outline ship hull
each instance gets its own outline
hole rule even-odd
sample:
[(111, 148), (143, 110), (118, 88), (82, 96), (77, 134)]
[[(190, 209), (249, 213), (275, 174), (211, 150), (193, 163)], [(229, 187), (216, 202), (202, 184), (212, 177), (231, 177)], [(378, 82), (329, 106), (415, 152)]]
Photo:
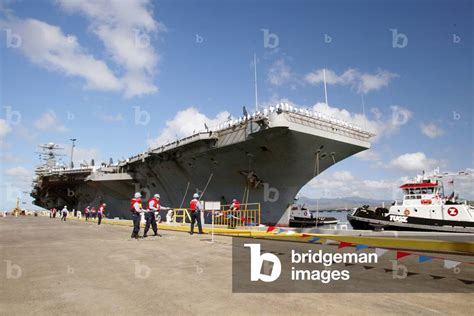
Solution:
[[(261, 223), (275, 225), (287, 225), (289, 221), (289, 208), (300, 189), (312, 179), (334, 164), (370, 147), (368, 142), (349, 138), (343, 135), (331, 135), (326, 131), (315, 132), (311, 128), (282, 115), (272, 120), (271, 128), (259, 129), (247, 124), (221, 135), (216, 139), (206, 139), (178, 147), (174, 150), (150, 152), (145, 158), (127, 164), (123, 170), (130, 178), (108, 180), (108, 176), (94, 176), (75, 188), (77, 195), (71, 207), (82, 210), (88, 205), (95, 206), (101, 202), (107, 202), (107, 217), (131, 218), (129, 202), (135, 192), (141, 191), (145, 200), (155, 193), (161, 194), (161, 205), (174, 207), (187, 207), (195, 192), (203, 193), (203, 201), (219, 201), (223, 204), (230, 204), (235, 197), (243, 203), (260, 203), (261, 211)], [(38, 205), (42, 205), (41, 197), (36, 200)], [(164, 218), (165, 214), (159, 214)]]

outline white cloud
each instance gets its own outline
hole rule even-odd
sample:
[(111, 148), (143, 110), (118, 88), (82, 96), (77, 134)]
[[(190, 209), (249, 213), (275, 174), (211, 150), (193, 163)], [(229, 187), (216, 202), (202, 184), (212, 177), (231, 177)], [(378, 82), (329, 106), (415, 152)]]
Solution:
[[(349, 69), (340, 75), (338, 75), (332, 70), (326, 69), (326, 83), (330, 85), (349, 85), (359, 93), (367, 94), (369, 92), (379, 90), (389, 84), (392, 79), (398, 77), (398, 75), (385, 70), (379, 69), (373, 74), (361, 72), (355, 69)], [(324, 73), (323, 69), (318, 69), (306, 74), (304, 78), (306, 82), (316, 85), (324, 82)]]
[(31, 175), (31, 172), (25, 168), (18, 166), (20, 167), (16, 167), (10, 168), (5, 170), (5, 175), (15, 177), (26, 177)]
[(74, 150), (74, 163), (76, 167), (79, 167), (81, 162), (82, 164), (84, 161), (88, 164), (90, 164), (92, 158), (95, 162), (95, 165), (97, 165), (101, 162), (98, 161), (99, 156), (99, 152), (97, 149), (93, 148), (87, 148), (75, 147)]
[(11, 128), (9, 124), (8, 124), (6, 120), (2, 119), (0, 119), (0, 139), (4, 138), (7, 134), (11, 132)]
[(52, 71), (57, 71), (69, 76), (81, 77), (86, 83), (85, 87), (90, 89), (105, 90), (117, 90), (121, 88), (120, 82), (104, 62), (96, 59), (82, 48), (74, 36), (66, 36), (60, 28), (35, 19), (23, 19), (11, 18), (10, 20), (0, 21), (0, 26), (10, 29), (12, 33), (18, 34), (21, 39), (21, 44), (18, 49), (33, 63)]
[(147, 142), (150, 147), (156, 147), (183, 137), (191, 135), (195, 132), (204, 130), (204, 124), (211, 128), (221, 123), (226, 121), (230, 114), (227, 111), (218, 113), (214, 118), (210, 118), (199, 112), (195, 107), (190, 107), (177, 113), (173, 119), (166, 122), (166, 127), (163, 129), (158, 137), (152, 139), (148, 139)]
[(156, 73), (156, 67), (159, 60), (159, 56), (151, 44), (151, 36), (167, 30), (164, 26), (153, 19), (151, 6), (148, 0), (133, 1), (91, 0), (74, 1), (66, 0), (58, 0), (60, 7), (70, 13), (79, 12), (88, 18), (90, 22), (90, 28), (103, 43), (112, 60), (125, 72), (122, 80), (126, 96), (130, 97), (157, 92), (158, 88), (153, 84), (153, 78)]
[(333, 179), (337, 181), (349, 181), (354, 179), (354, 178), (350, 171), (337, 171), (333, 173)]
[(41, 131), (58, 132), (67, 132), (68, 130), (65, 126), (61, 124), (56, 115), (54, 111), (49, 111), (44, 113), (41, 117), (34, 122), (34, 127)]
[(425, 124), (426, 123), (421, 123), (420, 126), (421, 132), (426, 136), (433, 139), (442, 136), (444, 133), (444, 131), (440, 126), (433, 123), (429, 123)]
[(390, 161), (389, 166), (403, 171), (415, 171), (420, 172), (424, 170), (429, 170), (433, 169), (441, 163), (440, 161), (433, 159), (428, 158), (424, 153), (420, 152), (414, 153), (407, 153), (399, 156)]
[(365, 115), (361, 113), (352, 113), (345, 109), (330, 106), (325, 103), (319, 102), (313, 106), (313, 110), (324, 114), (330, 117), (337, 118), (358, 126), (365, 130), (376, 134), (373, 140), (376, 141), (382, 137), (390, 135), (398, 132), (401, 126), (405, 125), (409, 121), (412, 116), (411, 112), (403, 107), (395, 106), (390, 106), (391, 112), (390, 116), (385, 116), (379, 111), (375, 119), (370, 119)]
[(372, 149), (368, 149), (368, 150), (363, 151), (356, 154), (355, 157), (365, 161), (380, 161), (381, 158), (380, 157), (379, 153), (378, 153)]
[(291, 68), (288, 66), (283, 58), (276, 60), (270, 67), (267, 74), (267, 79), (272, 85), (279, 86), (289, 81), (292, 77), (292, 75)]

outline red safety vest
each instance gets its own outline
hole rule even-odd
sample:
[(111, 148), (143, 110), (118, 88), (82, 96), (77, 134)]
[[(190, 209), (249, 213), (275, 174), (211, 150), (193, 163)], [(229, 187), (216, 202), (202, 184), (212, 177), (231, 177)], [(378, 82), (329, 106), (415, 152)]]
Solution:
[(148, 207), (149, 205), (148, 209), (150, 209), (150, 207), (153, 207), (159, 210), (160, 210), (159, 200), (156, 198), (151, 198), (148, 202)]
[(105, 211), (105, 207), (104, 206), (100, 206), (98, 212), (98, 213), (103, 214)]
[(196, 199), (192, 199), (194, 200), (191, 200), (190, 204), (190, 208), (192, 212), (195, 212), (198, 204), (200, 202)]
[(131, 208), (135, 213), (135, 203), (139, 203), (139, 207), (142, 208), (142, 206), (141, 199), (139, 198), (135, 198), (131, 200)]
[(85, 213), (88, 214), (89, 212), (89, 208), (86, 207), (85, 209)]
[(240, 202), (237, 201), (232, 203), (232, 208), (235, 210), (240, 210)]

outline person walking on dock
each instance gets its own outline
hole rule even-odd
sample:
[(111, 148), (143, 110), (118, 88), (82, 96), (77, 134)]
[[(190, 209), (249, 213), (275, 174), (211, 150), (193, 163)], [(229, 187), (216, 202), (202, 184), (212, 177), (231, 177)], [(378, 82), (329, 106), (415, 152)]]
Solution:
[(191, 218), (190, 235), (194, 234), (194, 226), (195, 222), (197, 222), (199, 233), (199, 234), (203, 234), (201, 220), (201, 214), (202, 206), (199, 200), (199, 194), (195, 193), (193, 196), (193, 198), (190, 203)]
[(85, 221), (88, 221), (89, 220), (90, 212), (90, 206), (88, 206), (86, 207), (84, 213), (85, 211)]
[(105, 215), (105, 211), (106, 203), (103, 203), (99, 206), (97, 214), (98, 218), (98, 225), (100, 225), (103, 217)]
[(92, 219), (96, 219), (96, 211), (95, 207), (92, 207), (91, 210), (91, 217)]
[(62, 212), (62, 215), (61, 220), (66, 221), (67, 216), (68, 214), (68, 210), (66, 205), (65, 205), (61, 212)]
[(140, 218), (141, 220), (140, 214), (145, 211), (142, 208), (142, 203), (141, 198), (142, 196), (140, 192), (136, 192), (133, 199), (131, 201), (131, 208), (133, 224), (133, 229), (131, 237), (132, 238), (138, 239), (139, 237), (140, 223)]
[(146, 222), (144, 230), (144, 234), (143, 237), (146, 238), (149, 230), (150, 226), (151, 225), (154, 232), (154, 236), (160, 236), (158, 233), (157, 229), (157, 225), (156, 221), (155, 212), (160, 210), (160, 201), (159, 203), (160, 196), (159, 194), (155, 194), (153, 198), (151, 198), (148, 202), (148, 208), (145, 212), (145, 218)]

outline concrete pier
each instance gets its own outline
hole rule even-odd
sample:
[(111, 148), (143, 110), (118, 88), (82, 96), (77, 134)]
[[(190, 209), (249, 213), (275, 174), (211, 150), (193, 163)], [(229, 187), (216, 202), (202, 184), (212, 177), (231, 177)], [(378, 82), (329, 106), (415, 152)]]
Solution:
[[(63, 221), (42, 217), (8, 217), (0, 219), (0, 314), (11, 315), (55, 315), (68, 313), (81, 314), (135, 314), (144, 313), (175, 314), (315, 314), (333, 315), (350, 314), (429, 315), (438, 314), (469, 315), (472, 309), (472, 293), (456, 294), (452, 293), (362, 294), (307, 293), (303, 294), (251, 294), (232, 293), (232, 237), (215, 236), (215, 242), (210, 244), (208, 235), (189, 235), (185, 232), (160, 230), (162, 236), (138, 240), (130, 240), (131, 227), (105, 224), (98, 227), (97, 222)], [(474, 261), (471, 256), (460, 256), (465, 261)], [(418, 281), (414, 280), (412, 286), (416, 287)], [(456, 286), (451, 282), (446, 286)]]

